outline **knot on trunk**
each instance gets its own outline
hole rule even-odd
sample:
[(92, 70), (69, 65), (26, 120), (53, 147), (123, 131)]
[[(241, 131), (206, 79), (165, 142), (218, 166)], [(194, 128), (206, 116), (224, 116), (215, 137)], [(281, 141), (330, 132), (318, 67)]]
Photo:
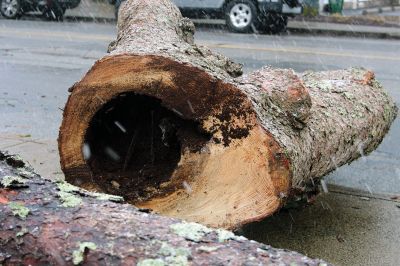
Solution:
[(107, 49), (107, 53), (111, 53), (114, 49), (115, 50), (117, 44), (117, 40), (114, 40), (110, 42)]
[(226, 60), (226, 64), (225, 68), (227, 72), (230, 76), (234, 78), (239, 77), (243, 74), (243, 68), (242, 70), (243, 65), (239, 63), (235, 63), (234, 61), (230, 60)]
[(195, 28), (194, 24), (190, 19), (186, 18), (182, 18), (178, 24), (178, 30), (177, 34), (181, 36), (184, 41), (192, 45), (194, 44), (194, 38)]
[(300, 78), (290, 69), (273, 69), (269, 67), (265, 67), (242, 78), (240, 82), (244, 84), (253, 84), (249, 86), (245, 86), (249, 92), (249, 94), (256, 98), (263, 105), (265, 110), (272, 113), (273, 117), (280, 117), (289, 121), (292, 127), (299, 129), (304, 128), (310, 116), (312, 104), (310, 95)]

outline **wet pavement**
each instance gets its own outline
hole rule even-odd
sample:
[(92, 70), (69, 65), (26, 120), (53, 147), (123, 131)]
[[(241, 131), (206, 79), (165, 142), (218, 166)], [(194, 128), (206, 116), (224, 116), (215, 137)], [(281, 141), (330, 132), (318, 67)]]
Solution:
[(314, 205), (303, 209), (286, 210), (261, 222), (252, 224), (243, 229), (243, 234), (247, 237), (259, 241), (268, 243), (275, 247), (279, 247), (294, 250), (301, 250), (302, 253), (311, 257), (318, 257), (337, 265), (400, 265), (400, 255), (398, 251), (400, 246), (400, 216), (399, 201), (391, 200), (389, 196), (376, 195), (372, 197), (368, 193), (353, 191), (339, 187), (329, 186), (330, 193), (320, 195)]

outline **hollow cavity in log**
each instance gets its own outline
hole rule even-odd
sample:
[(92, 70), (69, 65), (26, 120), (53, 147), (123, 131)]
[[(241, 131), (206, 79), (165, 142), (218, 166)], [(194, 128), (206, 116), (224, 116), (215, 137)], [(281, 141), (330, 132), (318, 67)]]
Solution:
[(160, 100), (152, 97), (130, 93), (123, 93), (111, 100), (100, 109), (93, 118), (86, 133), (85, 146), (89, 148), (90, 153), (83, 154), (93, 174), (93, 179), (102, 190), (111, 193), (122, 195), (128, 200), (134, 203), (146, 200), (155, 195), (159, 195), (174, 191), (172, 186), (164, 189), (159, 186), (169, 180), (181, 159), (181, 155), (187, 150), (191, 152), (198, 152), (210, 140), (210, 136), (200, 131), (200, 126), (196, 122), (182, 119), (178, 114), (162, 106)]

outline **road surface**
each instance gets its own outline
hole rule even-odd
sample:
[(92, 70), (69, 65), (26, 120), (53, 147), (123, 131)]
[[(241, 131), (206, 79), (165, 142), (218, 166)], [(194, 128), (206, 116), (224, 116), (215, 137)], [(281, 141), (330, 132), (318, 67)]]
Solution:
[[(400, 194), (400, 124), (397, 118), (390, 132), (376, 152), (348, 166), (343, 167), (326, 178), (329, 183), (363, 190), (364, 196), (360, 197), (348, 190), (322, 195), (314, 206), (308, 209), (281, 213), (259, 224), (252, 225), (244, 229), (245, 236), (279, 247), (289, 248), (342, 265), (394, 265), (400, 258), (398, 253), (400, 217), (396, 202), (388, 196), (380, 197), (380, 193)], [(32, 143), (50, 143), (40, 158), (35, 158), (37, 167), (57, 165), (56, 141), (63, 108), (68, 96), (67, 89), (82, 77), (95, 61), (105, 55), (108, 44), (114, 38), (116, 31), (115, 26), (110, 24), (78, 23), (53, 23), (38, 21), (12, 21), (0, 20), (0, 134), (26, 136), (30, 143), (15, 142), (13, 138), (0, 140), (13, 151), (36, 154)], [(353, 38), (298, 36), (274, 36), (247, 34), (235, 34), (208, 28), (200, 28), (196, 35), (196, 41), (235, 59), (243, 64), (246, 72), (268, 65), (285, 68), (293, 68), (296, 72), (327, 70), (359, 66), (374, 70), (378, 78), (400, 106), (400, 41)]]

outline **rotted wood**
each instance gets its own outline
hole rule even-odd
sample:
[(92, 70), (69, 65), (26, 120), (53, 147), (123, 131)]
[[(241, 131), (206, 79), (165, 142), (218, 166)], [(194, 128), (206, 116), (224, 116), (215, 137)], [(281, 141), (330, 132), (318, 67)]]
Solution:
[(120, 197), (93, 193), (65, 183), (54, 183), (39, 176), (18, 157), (10, 156), (0, 152), (0, 265), (167, 265), (312, 265), (329, 265), (322, 260), (312, 259), (295, 252), (273, 248), (269, 246), (255, 242), (221, 229), (215, 230), (196, 223), (189, 223), (148, 213), (129, 204), (123, 204)]
[(66, 105), (59, 137), (59, 147), (62, 168), (68, 181), (89, 190), (119, 195), (138, 207), (151, 209), (161, 214), (201, 223), (214, 227), (234, 228), (271, 215), (289, 201), (317, 193), (320, 178), (342, 165), (348, 163), (375, 149), (388, 131), (397, 113), (397, 107), (374, 77), (372, 72), (359, 68), (315, 73), (311, 72), (299, 74), (287, 69), (275, 69), (267, 67), (246, 75), (242, 74), (241, 66), (227, 58), (193, 43), (194, 25), (168, 0), (157, 1), (129, 0), (122, 5), (119, 16), (117, 38), (109, 47), (110, 54), (98, 61), (85, 76), (70, 89), (71, 94)]

